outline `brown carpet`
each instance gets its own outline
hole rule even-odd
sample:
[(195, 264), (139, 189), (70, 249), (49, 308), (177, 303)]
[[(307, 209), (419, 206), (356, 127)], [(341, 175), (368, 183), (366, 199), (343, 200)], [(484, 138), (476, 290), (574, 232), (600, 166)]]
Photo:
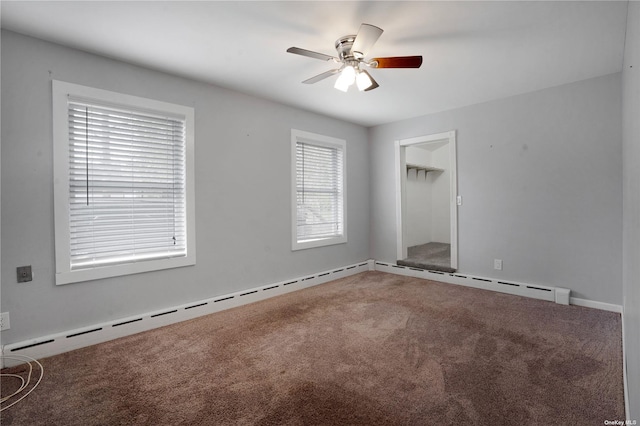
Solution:
[[(377, 272), (368, 272), (261, 302), (44, 359), (45, 375), (39, 387), (23, 401), (1, 413), (2, 425), (298, 425), (323, 424), (382, 425), (602, 425), (605, 420), (624, 419), (620, 314), (571, 306)], [(3, 396), (9, 391), (3, 383)]]

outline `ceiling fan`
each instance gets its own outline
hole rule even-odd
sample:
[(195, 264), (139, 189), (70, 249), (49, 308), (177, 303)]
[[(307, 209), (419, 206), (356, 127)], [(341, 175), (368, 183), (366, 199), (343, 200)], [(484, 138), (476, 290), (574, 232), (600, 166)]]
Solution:
[(383, 30), (373, 25), (362, 23), (357, 35), (349, 35), (339, 38), (335, 43), (335, 47), (338, 53), (337, 57), (295, 47), (288, 48), (287, 52), (291, 53), (340, 64), (340, 68), (329, 70), (302, 82), (306, 84), (312, 84), (339, 73), (341, 73), (335, 84), (335, 88), (345, 92), (355, 82), (360, 91), (370, 91), (380, 86), (366, 69), (361, 69), (361, 65), (372, 68), (419, 68), (422, 63), (422, 56), (383, 57), (365, 60), (365, 56), (381, 35)]

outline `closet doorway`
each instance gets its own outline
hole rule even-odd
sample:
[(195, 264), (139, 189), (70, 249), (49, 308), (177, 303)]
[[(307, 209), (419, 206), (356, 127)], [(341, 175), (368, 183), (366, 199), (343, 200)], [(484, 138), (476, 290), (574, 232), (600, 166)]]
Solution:
[(395, 143), (396, 158), (397, 228), (397, 264), (424, 269), (448, 272), (455, 272), (458, 264), (457, 235), (457, 189), (456, 138), (455, 131), (400, 140)]

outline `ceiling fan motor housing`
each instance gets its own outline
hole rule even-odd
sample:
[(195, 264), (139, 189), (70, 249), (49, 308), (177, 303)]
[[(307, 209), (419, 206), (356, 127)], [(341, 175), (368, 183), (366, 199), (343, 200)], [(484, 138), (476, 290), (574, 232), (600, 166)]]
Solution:
[(356, 35), (349, 35), (339, 38), (335, 43), (335, 47), (341, 60), (345, 61), (359, 59), (361, 58), (356, 58), (351, 50), (356, 37)]

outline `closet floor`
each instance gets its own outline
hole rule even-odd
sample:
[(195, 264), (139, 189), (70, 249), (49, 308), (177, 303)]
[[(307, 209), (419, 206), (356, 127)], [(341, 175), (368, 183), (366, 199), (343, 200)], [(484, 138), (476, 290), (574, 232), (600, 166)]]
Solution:
[(450, 244), (444, 243), (433, 242), (415, 246), (408, 247), (408, 258), (396, 261), (398, 265), (413, 267), (423, 269), (433, 270), (454, 273), (456, 270), (451, 267)]

